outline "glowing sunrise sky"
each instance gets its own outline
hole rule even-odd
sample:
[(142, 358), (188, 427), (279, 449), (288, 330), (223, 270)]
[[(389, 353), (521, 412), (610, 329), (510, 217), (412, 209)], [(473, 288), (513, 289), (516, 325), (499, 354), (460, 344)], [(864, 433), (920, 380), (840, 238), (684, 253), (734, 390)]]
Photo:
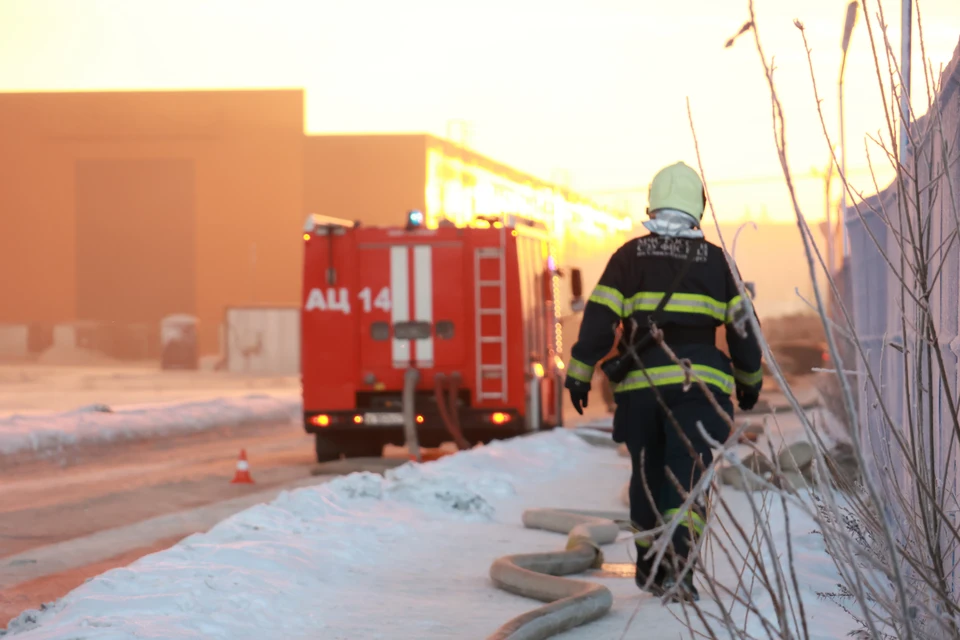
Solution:
[[(602, 192), (645, 187), (656, 168), (679, 159), (695, 162), (684, 99), (690, 96), (713, 197), (725, 221), (766, 212), (771, 219), (788, 219), (790, 212), (773, 145), (769, 95), (750, 33), (729, 50), (722, 45), (747, 20), (747, 0), (582, 0), (0, 0), (0, 91), (199, 88), (302, 87), (307, 91), (306, 126), (307, 132), (429, 132), (446, 137), (450, 120), (468, 120), (472, 129), (470, 145), (479, 152), (548, 180), (568, 175), (573, 188), (642, 213), (646, 200), (642, 190), (602, 196)], [(830, 134), (837, 135), (837, 79), (846, 0), (757, 0), (759, 30), (768, 56), (776, 55), (779, 88), (785, 106), (791, 164), (802, 179), (802, 202), (811, 218), (823, 217), (823, 182), (809, 178), (812, 169), (824, 170), (829, 156), (816, 111), (803, 44), (792, 19), (805, 22)], [(862, 11), (852, 38), (846, 78), (848, 167), (857, 187), (871, 192), (862, 136), (885, 127), (868, 35)], [(937, 68), (949, 61), (960, 40), (960, 0), (920, 0), (927, 56)], [(914, 107), (925, 112), (926, 97), (914, 14)], [(900, 1), (883, 3), (894, 48), (899, 52)]]

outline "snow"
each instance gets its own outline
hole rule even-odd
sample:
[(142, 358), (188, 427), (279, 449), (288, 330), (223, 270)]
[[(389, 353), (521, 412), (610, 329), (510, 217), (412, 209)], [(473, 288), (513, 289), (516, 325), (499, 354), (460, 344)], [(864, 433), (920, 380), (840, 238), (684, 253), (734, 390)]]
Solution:
[[(562, 535), (522, 528), (521, 515), (524, 508), (545, 507), (622, 510), (618, 495), (629, 476), (629, 461), (611, 448), (591, 446), (567, 429), (482, 446), (426, 464), (407, 464), (385, 474), (355, 473), (318, 486), (282, 493), (275, 501), (242, 511), (204, 533), (191, 536), (175, 546), (93, 579), (42, 611), (23, 612), (7, 630), (16, 639), (95, 638), (106, 640), (141, 638), (231, 638), (417, 639), (486, 637), (503, 622), (540, 605), (494, 588), (487, 576), (491, 562), (505, 554), (560, 550), (566, 542)], [(632, 579), (590, 576), (611, 588), (616, 600), (607, 617), (562, 635), (563, 639), (647, 638), (686, 637), (678, 605), (665, 606), (637, 589)], [(852, 625), (833, 605), (817, 600), (814, 591), (831, 589), (838, 579), (809, 520), (790, 512), (807, 611), (812, 614), (810, 639), (841, 638)], [(603, 548), (608, 562), (630, 562), (632, 543), (627, 538)], [(769, 508), (768, 521), (776, 537), (784, 532), (778, 501)], [(740, 505), (738, 518), (751, 519), (744, 495), (727, 495)], [(717, 564), (718, 578), (732, 579), (732, 571)]]
[(292, 396), (300, 393), (300, 377), (261, 377), (209, 371), (162, 371), (156, 365), (66, 366), (25, 365), (0, 365), (0, 418), (14, 413), (29, 414), (71, 411), (80, 407), (101, 404), (113, 407), (143, 407), (175, 403), (193, 402), (224, 397), (240, 397), (252, 394), (276, 396)]
[(258, 378), (215, 372), (183, 371), (163, 371), (146, 367), (52, 367), (24, 365), (20, 366), (0, 366), (0, 456), (35, 454), (46, 456), (85, 446), (102, 447), (109, 444), (142, 439), (178, 436), (224, 427), (288, 422), (301, 414), (299, 379), (292, 378)]
[(277, 397), (251, 395), (238, 398), (223, 398), (197, 402), (134, 408), (112, 409), (104, 405), (93, 405), (62, 413), (43, 415), (12, 415), (0, 419), (0, 455), (19, 455), (26, 453), (49, 455), (66, 450), (89, 445), (101, 447), (112, 443), (142, 439), (177, 436), (223, 427), (275, 423), (287, 423), (300, 415), (302, 403), (299, 397)]

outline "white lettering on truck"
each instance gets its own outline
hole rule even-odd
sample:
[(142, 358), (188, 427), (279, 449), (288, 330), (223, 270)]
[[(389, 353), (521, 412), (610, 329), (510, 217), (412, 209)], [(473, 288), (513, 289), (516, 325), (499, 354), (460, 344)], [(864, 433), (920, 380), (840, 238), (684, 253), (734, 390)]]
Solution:
[[(325, 291), (315, 287), (309, 294), (305, 306), (305, 311), (340, 311), (345, 314), (351, 314), (351, 309), (348, 290), (344, 288), (337, 289), (329, 288)], [(374, 307), (388, 313), (391, 309), (391, 299), (389, 287), (383, 287), (374, 299), (371, 287), (366, 287), (357, 294), (363, 305), (363, 311), (369, 313)]]
[(350, 306), (349, 291), (345, 288), (336, 289), (328, 288), (325, 292), (319, 288), (315, 288), (310, 291), (305, 306), (305, 311), (311, 311), (315, 310), (324, 311), (339, 311), (349, 315), (351, 311)]
[(373, 306), (385, 312), (391, 311), (391, 304), (390, 291), (389, 287), (383, 287), (377, 295), (375, 300), (371, 300), (372, 296), (372, 291), (369, 286), (359, 292), (358, 296), (363, 303), (364, 312), (371, 312)]

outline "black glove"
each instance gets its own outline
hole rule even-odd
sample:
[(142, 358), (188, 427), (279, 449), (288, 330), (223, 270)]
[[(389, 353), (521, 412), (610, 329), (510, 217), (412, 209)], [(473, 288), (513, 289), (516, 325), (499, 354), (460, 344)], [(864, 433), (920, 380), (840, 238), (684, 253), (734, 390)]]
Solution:
[(588, 394), (591, 388), (590, 383), (579, 380), (567, 374), (564, 386), (569, 390), (571, 401), (576, 411), (583, 416), (583, 408), (587, 407), (588, 401)]
[(588, 407), (588, 390), (576, 389), (571, 388), (569, 390), (571, 401), (578, 414), (583, 415), (583, 408)]
[(759, 400), (759, 391), (752, 388), (738, 385), (736, 387), (736, 396), (739, 407), (742, 411), (748, 411), (752, 410)]

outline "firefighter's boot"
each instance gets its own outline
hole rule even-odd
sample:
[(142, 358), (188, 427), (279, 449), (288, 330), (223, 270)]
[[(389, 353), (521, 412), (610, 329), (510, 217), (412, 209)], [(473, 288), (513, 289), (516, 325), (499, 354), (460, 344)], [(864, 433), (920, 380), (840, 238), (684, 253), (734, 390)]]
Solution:
[(664, 594), (673, 590), (668, 599), (668, 603), (687, 602), (698, 602), (700, 599), (699, 593), (694, 584), (693, 571), (687, 572), (678, 587), (677, 582), (677, 575), (672, 569), (662, 582), (662, 592)]
[(655, 577), (648, 587), (647, 583), (652, 572), (655, 557), (647, 559), (644, 556), (650, 547), (637, 543), (636, 548), (637, 552), (636, 571), (635, 581), (638, 588), (655, 596), (660, 597), (664, 592), (662, 585), (667, 575), (664, 561), (662, 561), (657, 568)]

